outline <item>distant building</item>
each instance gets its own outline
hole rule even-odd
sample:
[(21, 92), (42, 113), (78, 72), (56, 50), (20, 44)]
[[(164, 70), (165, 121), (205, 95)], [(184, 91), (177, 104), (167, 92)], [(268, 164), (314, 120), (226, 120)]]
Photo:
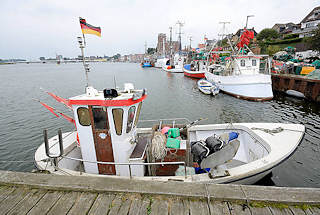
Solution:
[(166, 38), (166, 34), (163, 33), (159, 33), (158, 36), (157, 51), (157, 55), (159, 55), (159, 56), (167, 53), (166, 50), (167, 49), (166, 46), (167, 45), (166, 42), (167, 44)]
[(313, 35), (313, 31), (317, 28), (320, 23), (320, 5), (319, 7), (315, 7), (300, 23), (300, 28), (299, 28), (291, 33), (295, 33), (299, 34), (300, 39), (301, 38), (305, 37), (309, 37)]
[(280, 35), (290, 34), (300, 28), (300, 25), (299, 24), (295, 24), (291, 22), (290, 23), (280, 24), (278, 23), (273, 26), (272, 29), (276, 30)]

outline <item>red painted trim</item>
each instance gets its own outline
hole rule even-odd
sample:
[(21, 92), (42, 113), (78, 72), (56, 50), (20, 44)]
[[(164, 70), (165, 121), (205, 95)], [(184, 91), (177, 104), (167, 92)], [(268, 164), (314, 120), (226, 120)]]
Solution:
[(104, 106), (130, 106), (134, 104), (138, 103), (144, 100), (147, 96), (148, 95), (144, 95), (144, 96), (136, 100), (131, 99), (125, 100), (69, 100), (69, 105), (87, 105)]
[(198, 79), (202, 78), (205, 78), (205, 74), (203, 73), (192, 73), (184, 72), (184, 75), (192, 78), (200, 78)]
[(255, 58), (260, 59), (263, 57), (253, 56), (239, 56), (235, 57), (236, 59), (247, 58)]

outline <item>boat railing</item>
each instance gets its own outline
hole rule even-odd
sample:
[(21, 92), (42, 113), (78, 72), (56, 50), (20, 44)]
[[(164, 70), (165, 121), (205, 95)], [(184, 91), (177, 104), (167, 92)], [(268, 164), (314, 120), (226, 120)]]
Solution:
[(81, 162), (90, 163), (100, 164), (109, 165), (124, 165), (128, 166), (130, 179), (132, 179), (132, 177), (131, 166), (140, 165), (148, 166), (151, 165), (184, 165), (184, 170), (185, 180), (187, 177), (187, 167), (185, 162), (184, 161), (168, 162), (161, 162), (145, 163), (141, 163), (115, 162), (110, 162), (94, 161), (84, 160), (82, 159), (65, 156), (60, 156), (66, 159), (68, 159)]
[(151, 123), (157, 123), (161, 122), (161, 124), (166, 124), (163, 122), (167, 122), (167, 123), (175, 125), (177, 121), (180, 122), (187, 123), (185, 124), (189, 124), (192, 122), (189, 119), (185, 118), (173, 118), (169, 119), (159, 119), (143, 120), (139, 120), (138, 124)]

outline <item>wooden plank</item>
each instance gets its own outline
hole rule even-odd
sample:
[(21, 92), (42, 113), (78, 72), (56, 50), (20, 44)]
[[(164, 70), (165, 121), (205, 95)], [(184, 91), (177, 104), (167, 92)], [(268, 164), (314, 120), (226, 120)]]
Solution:
[(218, 214), (229, 215), (231, 214), (228, 206), (227, 202), (221, 202), (215, 201), (211, 201), (209, 207), (210, 205), (210, 210), (211, 214)]
[(186, 213), (186, 214), (190, 214), (190, 201), (187, 199), (182, 199), (184, 210)]
[(129, 213), (127, 214), (131, 215), (135, 215), (139, 214), (140, 209), (142, 204), (142, 199), (140, 198), (134, 198), (136, 199), (132, 199), (131, 205), (129, 211)]
[(129, 212), (129, 211), (131, 204), (131, 199), (127, 197), (125, 200), (124, 198), (121, 206), (118, 212), (118, 214), (128, 214)]
[(64, 193), (61, 197), (56, 203), (50, 210), (48, 213), (48, 215), (66, 214), (67, 214), (74, 204), (79, 197), (81, 193), (79, 192), (66, 192), (68, 193)]
[(306, 214), (303, 209), (297, 207), (291, 206), (288, 208), (291, 210), (292, 214), (297, 215), (306, 215)]
[(207, 202), (204, 200), (198, 200), (200, 201), (195, 200), (191, 200), (189, 201), (190, 203), (190, 213), (191, 215), (204, 214), (210, 214), (209, 212), (209, 208)]
[(30, 192), (30, 190), (21, 188), (17, 188), (19, 189), (16, 189), (12, 192), (1, 202), (0, 206), (0, 210), (2, 214), (6, 214), (8, 212), (17, 204)]
[(68, 214), (73, 215), (87, 214), (92, 205), (96, 198), (97, 197), (97, 193), (95, 193), (83, 192), (79, 197), (71, 209), (68, 213)]
[(242, 204), (242, 205), (229, 202), (228, 201), (229, 211), (230, 209), (230, 214), (235, 215), (251, 215), (251, 212), (248, 206), (244, 204)]
[(250, 207), (251, 214), (254, 215), (272, 215), (272, 213), (268, 207)]
[(168, 213), (168, 201), (164, 199), (163, 199), (158, 198), (154, 199), (154, 201), (151, 206), (151, 211), (150, 215), (167, 215)]
[(92, 206), (88, 214), (90, 215), (94, 215), (98, 214), (100, 215), (107, 214), (110, 208), (112, 202), (115, 196), (116, 195), (110, 194), (99, 194)]
[(59, 199), (63, 194), (63, 192), (56, 191), (52, 192), (53, 191), (48, 191), (41, 199), (28, 213), (28, 215), (35, 215), (42, 214), (46, 214), (51, 208)]
[(143, 215), (150, 214), (151, 207), (150, 206), (151, 202), (150, 198), (147, 197), (143, 199), (142, 202), (139, 212), (139, 215)]
[(9, 194), (10, 196), (10, 192), (11, 193), (17, 188), (11, 187), (7, 187), (3, 189), (2, 188), (0, 195), (0, 203), (5, 199), (6, 199)]
[(289, 208), (285, 208), (281, 209), (272, 207), (269, 207), (270, 210), (273, 215), (292, 215), (292, 213)]
[(36, 189), (38, 190), (33, 189), (35, 190), (30, 191), (25, 198), (18, 203), (14, 208), (12, 208), (8, 214), (14, 214), (16, 215), (21, 214), (25, 214), (32, 209), (41, 198), (45, 195), (47, 191), (46, 190), (42, 190)]
[(117, 194), (119, 195), (116, 195), (115, 199), (112, 201), (110, 210), (108, 215), (117, 215), (122, 203), (122, 197), (124, 196)]
[(309, 209), (311, 210), (313, 214), (320, 214), (320, 209), (317, 207), (313, 207)]
[(185, 208), (182, 200), (180, 199), (172, 199), (170, 203), (170, 209), (169, 214), (174, 215), (189, 215), (189, 209), (187, 209)]

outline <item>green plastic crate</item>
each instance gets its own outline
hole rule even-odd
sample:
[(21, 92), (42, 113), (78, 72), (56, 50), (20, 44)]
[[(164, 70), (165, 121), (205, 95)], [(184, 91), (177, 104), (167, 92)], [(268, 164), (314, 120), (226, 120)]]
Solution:
[(179, 128), (170, 128), (168, 131), (168, 137), (175, 138), (181, 135), (180, 134)]
[(180, 140), (178, 139), (171, 138), (167, 138), (167, 140), (166, 147), (170, 148), (179, 149), (180, 147)]

